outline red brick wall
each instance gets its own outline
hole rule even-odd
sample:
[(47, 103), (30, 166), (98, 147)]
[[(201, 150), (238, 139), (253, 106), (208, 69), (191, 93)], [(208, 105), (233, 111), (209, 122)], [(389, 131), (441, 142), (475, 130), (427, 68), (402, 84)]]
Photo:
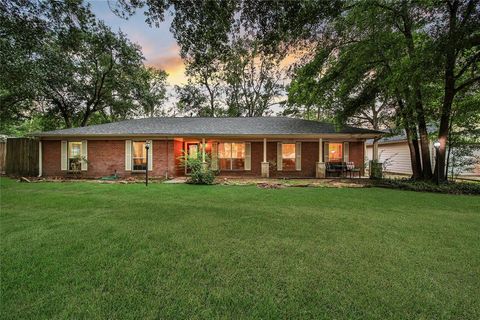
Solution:
[(60, 176), (64, 174), (61, 170), (61, 141), (57, 140), (46, 140), (42, 142), (42, 174), (45, 176)]
[(364, 164), (364, 142), (350, 142), (349, 145), (349, 161), (353, 161), (355, 163), (355, 167), (361, 168), (363, 174)]
[[(142, 176), (144, 173), (133, 173), (125, 170), (125, 140), (88, 140), (88, 170), (82, 173), (83, 177), (96, 178), (113, 174), (115, 170), (120, 177), (137, 176)], [(183, 142), (176, 140), (171, 141), (161, 140), (153, 140), (153, 171), (149, 174), (153, 177), (164, 177), (168, 170), (169, 177), (184, 175), (184, 170), (178, 158), (182, 156)], [(270, 167), (270, 177), (315, 177), (315, 167), (318, 160), (318, 142), (302, 142), (302, 171), (283, 171), (277, 172), (276, 165)], [(68, 173), (60, 170), (60, 160), (61, 140), (44, 140), (42, 144), (43, 148), (43, 176), (62, 176)], [(263, 142), (251, 142), (251, 171), (221, 171), (220, 176), (261, 176), (261, 163), (263, 159)], [(364, 163), (364, 147), (363, 142), (349, 142), (349, 158), (358, 167), (362, 168)], [(267, 160), (271, 163), (276, 163), (277, 142), (268, 142), (267, 147)], [(210, 152), (210, 141), (207, 146), (207, 152)]]
[[(315, 177), (315, 167), (318, 160), (318, 142), (302, 142), (302, 171), (283, 171), (277, 172), (276, 165), (270, 167), (270, 177)], [(224, 171), (220, 172), (220, 175), (225, 176), (261, 176), (261, 163), (263, 160), (263, 142), (251, 142), (251, 171)], [(267, 160), (271, 163), (277, 163), (277, 142), (267, 142)]]
[[(87, 149), (88, 155), (88, 170), (81, 173), (82, 177), (96, 178), (113, 174), (115, 170), (120, 177), (134, 176), (142, 176), (144, 173), (133, 173), (130, 171), (125, 171), (125, 140), (88, 140), (88, 145)], [(175, 141), (168, 141), (168, 146), (166, 140), (153, 140), (153, 169), (150, 173), (152, 177), (164, 177), (168, 171), (169, 176), (176, 176), (176, 161), (175, 155), (177, 151), (174, 149)], [(46, 140), (42, 142), (43, 150), (43, 176), (61, 176), (69, 174), (65, 171), (61, 171), (61, 141), (57, 140)]]

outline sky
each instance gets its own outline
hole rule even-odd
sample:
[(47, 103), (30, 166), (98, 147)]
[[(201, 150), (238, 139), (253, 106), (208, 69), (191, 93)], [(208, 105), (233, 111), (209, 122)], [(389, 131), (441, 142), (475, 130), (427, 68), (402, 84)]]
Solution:
[(166, 19), (158, 28), (154, 26), (150, 27), (145, 21), (145, 17), (142, 10), (138, 12), (127, 20), (115, 15), (110, 8), (110, 4), (115, 3), (115, 0), (89, 0), (93, 11), (98, 19), (102, 20), (115, 31), (120, 30), (126, 34), (131, 41), (141, 45), (146, 65), (151, 66), (165, 70), (169, 74), (168, 81), (169, 85), (174, 85), (181, 84), (186, 82), (186, 78), (184, 73), (185, 67), (179, 53), (179, 48), (169, 29), (173, 17), (166, 15)]
[[(127, 19), (122, 18), (116, 15), (112, 10), (110, 6), (115, 7), (116, 0), (86, 0), (91, 6), (93, 11), (98, 19), (103, 21), (115, 31), (121, 31), (126, 34), (131, 41), (141, 46), (143, 54), (145, 58), (145, 65), (154, 67), (165, 70), (169, 75), (167, 79), (167, 94), (169, 98), (164, 107), (167, 110), (175, 106), (176, 96), (174, 90), (174, 85), (181, 85), (186, 83), (187, 79), (185, 75), (185, 66), (180, 56), (180, 52), (179, 47), (170, 30), (170, 26), (173, 18), (166, 13), (165, 20), (157, 27), (148, 25), (145, 21), (145, 17), (142, 10), (138, 10), (135, 14)], [(286, 68), (292, 64), (298, 58), (294, 55), (288, 55), (281, 63), (281, 68)], [(275, 98), (277, 102), (285, 100), (286, 96), (283, 94)], [(280, 112), (279, 106), (274, 106), (271, 111)]]

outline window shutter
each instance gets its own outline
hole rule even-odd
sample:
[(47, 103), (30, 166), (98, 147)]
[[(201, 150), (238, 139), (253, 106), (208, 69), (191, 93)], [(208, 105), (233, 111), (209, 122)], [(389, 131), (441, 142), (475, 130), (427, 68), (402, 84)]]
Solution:
[(324, 151), (323, 149), (324, 155), (323, 155), (324, 157), (324, 162), (329, 162), (329, 144), (330, 143), (326, 142), (324, 144)]
[(251, 144), (252, 143), (249, 142), (245, 143), (245, 157), (244, 170), (250, 171), (251, 169)]
[(153, 141), (151, 140), (147, 140), (146, 142), (150, 143), (150, 147), (149, 147), (147, 156), (148, 160), (148, 171), (152, 171), (153, 169)]
[(217, 152), (218, 148), (218, 144), (217, 142), (213, 142), (212, 144), (211, 153), (211, 169), (215, 171), (218, 170), (218, 156)]
[(68, 142), (66, 141), (61, 141), (61, 170), (64, 171), (68, 170), (67, 165), (68, 167)]
[(82, 158), (81, 165), (81, 170), (83, 171), (87, 171), (88, 167), (88, 163), (84, 160), (88, 160), (87, 145), (87, 140), (83, 140), (82, 142), (81, 149), (81, 154)]
[(280, 142), (279, 142), (277, 144), (277, 171), (282, 171), (283, 167), (282, 147), (282, 143)]
[(132, 141), (130, 140), (126, 140), (125, 143), (125, 171), (131, 171), (132, 169)]
[(344, 157), (343, 155), (344, 162), (349, 162), (349, 142), (344, 142), (343, 148), (344, 148), (343, 153)]
[(295, 160), (296, 170), (299, 171), (301, 170), (301, 149), (302, 143), (300, 142), (296, 142), (295, 153)]

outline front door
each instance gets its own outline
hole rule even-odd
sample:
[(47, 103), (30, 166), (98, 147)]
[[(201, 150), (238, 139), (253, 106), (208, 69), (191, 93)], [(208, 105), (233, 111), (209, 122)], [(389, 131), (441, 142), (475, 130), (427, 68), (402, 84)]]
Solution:
[[(199, 148), (199, 143), (187, 143), (187, 153), (189, 158), (195, 158), (198, 156)], [(189, 175), (190, 171), (187, 166), (185, 169), (186, 170), (185, 173)]]

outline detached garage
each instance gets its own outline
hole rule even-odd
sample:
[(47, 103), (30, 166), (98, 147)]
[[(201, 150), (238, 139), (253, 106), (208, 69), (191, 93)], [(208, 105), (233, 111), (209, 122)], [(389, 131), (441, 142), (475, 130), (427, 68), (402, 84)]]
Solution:
[[(412, 173), (409, 148), (405, 135), (399, 135), (397, 136), (383, 138), (378, 141), (378, 157), (380, 162), (384, 163), (385, 172), (395, 174), (400, 174), (411, 175)], [(480, 177), (480, 146), (474, 150), (473, 157), (476, 163), (470, 168), (466, 170), (459, 170), (458, 174), (461, 176), (469, 176)], [(373, 140), (367, 140), (366, 145), (366, 152), (367, 160), (373, 160)], [(434, 165), (435, 159), (435, 151), (433, 145), (433, 141), (430, 141), (430, 154), (432, 161), (432, 166)]]

